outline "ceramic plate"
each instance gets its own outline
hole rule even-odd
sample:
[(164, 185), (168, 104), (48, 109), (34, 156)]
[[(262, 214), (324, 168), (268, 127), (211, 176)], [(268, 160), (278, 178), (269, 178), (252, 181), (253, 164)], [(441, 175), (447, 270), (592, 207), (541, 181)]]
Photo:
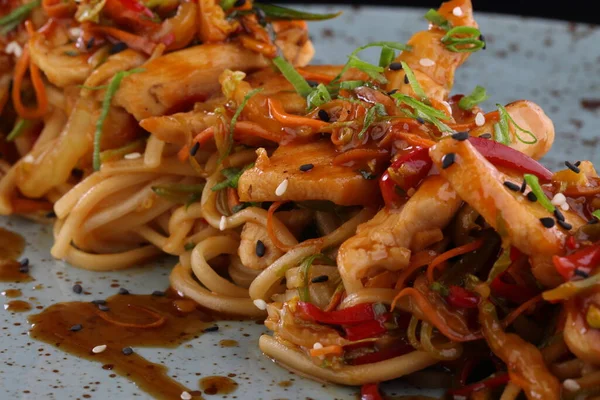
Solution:
[[(560, 168), (565, 159), (600, 161), (598, 127), (600, 107), (600, 31), (587, 26), (554, 21), (482, 14), (478, 13), (477, 19), (488, 43), (488, 49), (474, 55), (456, 75), (456, 92), (470, 92), (476, 84), (484, 85), (492, 97), (483, 107), (491, 110), (496, 102), (505, 103), (518, 99), (529, 99), (541, 105), (556, 124), (557, 140), (545, 160), (550, 168)], [(55, 302), (82, 300), (71, 289), (74, 282), (80, 281), (89, 293), (84, 300), (109, 297), (122, 286), (134, 293), (147, 293), (167, 287), (167, 277), (175, 259), (167, 258), (146, 267), (111, 273), (96, 273), (80, 270), (51, 258), (49, 251), (52, 242), (51, 227), (37, 225), (18, 218), (0, 218), (0, 225), (22, 234), (28, 243), (24, 254), (30, 258), (33, 283), (0, 283), (0, 291), (11, 288), (21, 289), (23, 296), (34, 308), (28, 313), (13, 313), (1, 309), (0, 354), (0, 399), (146, 399), (151, 398), (126, 379), (101, 368), (100, 364), (75, 358), (47, 344), (35, 341), (28, 336), (27, 316)], [(251, 399), (356, 399), (356, 389), (316, 383), (287, 372), (260, 354), (256, 339), (267, 329), (252, 322), (221, 322), (219, 332), (203, 335), (176, 349), (139, 348), (135, 350), (150, 360), (168, 366), (170, 375), (192, 390), (196, 389), (201, 376), (234, 374), (239, 389), (228, 395), (204, 396), (208, 399), (230, 398)], [(334, 7), (345, 11), (343, 16), (331, 22), (310, 24), (316, 50), (316, 63), (344, 63), (346, 54), (358, 46), (377, 40), (407, 41), (412, 33), (425, 27), (422, 9)], [(422, 394), (417, 388), (392, 384), (384, 386), (388, 394)], [(219, 341), (230, 338), (239, 342), (236, 347), (220, 347)], [(331, 10), (331, 7), (311, 7), (315, 11)], [(285, 388), (280, 382), (291, 382)]]

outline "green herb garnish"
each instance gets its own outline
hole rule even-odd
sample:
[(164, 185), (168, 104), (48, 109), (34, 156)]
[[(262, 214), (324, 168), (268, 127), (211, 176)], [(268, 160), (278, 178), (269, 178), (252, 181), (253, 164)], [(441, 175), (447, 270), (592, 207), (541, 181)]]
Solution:
[(27, 128), (28, 129), (31, 125), (31, 121), (29, 120), (19, 118), (16, 122), (13, 128), (9, 134), (7, 136), (5, 140), (9, 142), (14, 140), (23, 134)]
[(592, 213), (593, 216), (599, 220), (600, 220), (600, 209), (596, 210), (593, 212)]
[[(485, 46), (485, 42), (481, 38), (481, 33), (477, 28), (466, 26), (459, 26), (451, 29), (442, 37), (441, 41), (449, 51), (456, 52), (474, 52), (480, 50)], [(455, 36), (460, 35), (462, 36)]]
[(213, 191), (219, 191), (229, 187), (235, 189), (238, 187), (238, 183), (241, 176), (245, 171), (253, 167), (254, 163), (248, 165), (241, 169), (236, 167), (225, 168), (220, 171), (222, 175), (227, 179), (215, 185), (210, 189)]
[(452, 26), (451, 26), (450, 22), (437, 11), (434, 9), (430, 9), (424, 16), (425, 19), (432, 23), (432, 24), (437, 26), (446, 31), (450, 30)]
[(104, 122), (108, 115), (110, 108), (112, 98), (115, 94), (119, 87), (123, 78), (136, 73), (142, 72), (145, 70), (140, 68), (127, 71), (120, 71), (115, 74), (108, 85), (102, 104), (101, 112), (96, 124), (93, 146), (93, 167), (95, 171), (99, 170), (101, 165), (100, 150)]
[(321, 83), (307, 96), (307, 102), (310, 110), (315, 107), (318, 107), (331, 101), (332, 99), (331, 95), (329, 91), (325, 85)]
[(365, 82), (360, 80), (353, 80), (351, 81), (346, 81), (340, 82), (339, 87), (339, 89), (352, 90), (365, 85)]
[[(515, 128), (515, 135), (517, 139), (521, 142), (525, 144), (535, 144), (538, 140), (536, 136), (530, 131), (526, 130), (522, 128), (518, 125), (507, 111), (503, 105), (499, 104), (495, 104), (497, 105), (501, 123), (503, 129), (506, 129), (506, 133), (507, 137), (508, 135), (509, 120), (511, 124), (512, 123)], [(531, 141), (526, 141), (519, 135), (519, 131), (524, 133), (528, 135), (532, 138)]]
[(379, 66), (384, 68), (390, 65), (393, 61), (395, 57), (395, 53), (394, 49), (391, 48), (386, 46), (383, 46), (381, 52), (379, 62)]
[(300, 275), (303, 281), (303, 286), (298, 289), (299, 297), (301, 301), (306, 302), (310, 302), (309, 281), (309, 275), (310, 269), (312, 265), (317, 259), (328, 265), (335, 265), (335, 261), (329, 257), (321, 253), (320, 253), (310, 256), (303, 260), (300, 266)]
[(427, 122), (433, 124), (436, 128), (442, 132), (453, 132), (453, 130), (441, 121), (450, 119), (447, 115), (431, 106), (409, 96), (401, 93), (396, 93), (391, 96), (398, 102), (406, 105), (413, 109), (412, 113), (405, 110), (401, 110), (407, 115), (412, 118), (420, 118)]
[(433, 282), (430, 286), (430, 289), (438, 293), (442, 296), (445, 297), (449, 295), (449, 290), (446, 286), (441, 283), (436, 281), (437, 282)]
[(240, 115), (250, 99), (257, 94), (263, 90), (263, 88), (255, 88), (246, 94), (242, 101), (237, 108), (230, 122), (228, 140), (228, 146), (226, 152), (220, 156), (218, 161), (219, 163), (226, 157), (230, 154), (233, 147), (234, 139), (234, 134), (235, 126)]
[(185, 204), (190, 204), (199, 199), (206, 184), (190, 184), (168, 183), (166, 184), (158, 185), (152, 187), (153, 192), (159, 196), (176, 203)]
[(377, 103), (367, 110), (363, 123), (363, 126), (361, 130), (358, 134), (358, 139), (362, 139), (367, 131), (374, 122), (377, 116), (388, 116), (384, 106), (381, 104)]
[(275, 65), (289, 82), (290, 82), (298, 94), (304, 97), (306, 97), (311, 93), (312, 89), (308, 83), (292, 65), (284, 59), (279, 56), (273, 59), (273, 62)]
[[(332, 19), (337, 17), (342, 14), (342, 12), (323, 14), (313, 13), (300, 11), (284, 7), (269, 4), (254, 2), (252, 6), (263, 11), (268, 20), (276, 21), (283, 20), (287, 20), (291, 21), (293, 20), (316, 21)], [(224, 2), (228, 2), (231, 0), (222, 0), (221, 5)]]
[(504, 272), (509, 268), (512, 263), (510, 256), (510, 246), (506, 245), (507, 246), (503, 246), (503, 251), (499, 258), (496, 261), (490, 270), (488, 276), (487, 283), (490, 284), (493, 280)]
[(545, 209), (551, 213), (554, 213), (555, 207), (548, 198), (545, 194), (539, 182), (538, 177), (532, 174), (525, 174), (524, 179), (531, 189), (531, 190), (536, 196), (539, 202)]
[(471, 94), (460, 99), (459, 103), (459, 107), (464, 110), (471, 110), (475, 106), (483, 102), (489, 98), (489, 96), (486, 91), (486, 89), (481, 86), (477, 85), (474, 89)]
[(411, 69), (406, 62), (402, 61), (401, 64), (411, 87), (413, 91), (421, 101), (427, 104), (430, 103), (425, 92), (419, 83), (414, 73)]
[(34, 1), (24, 4), (18, 7), (8, 14), (0, 18), (0, 34), (5, 35), (14, 29), (26, 19), (33, 9), (38, 8), (41, 4), (41, 0), (34, 0)]

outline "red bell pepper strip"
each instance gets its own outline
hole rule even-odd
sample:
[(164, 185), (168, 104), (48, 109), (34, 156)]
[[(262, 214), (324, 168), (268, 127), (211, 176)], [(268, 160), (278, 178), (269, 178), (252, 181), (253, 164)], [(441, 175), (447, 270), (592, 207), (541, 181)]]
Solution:
[(589, 275), (595, 267), (600, 266), (600, 241), (590, 246), (585, 248), (567, 256), (553, 256), (553, 263), (558, 273), (567, 281), (571, 280), (575, 274), (576, 269), (584, 274)]
[(502, 373), (482, 381), (460, 388), (456, 389), (452, 389), (448, 390), (448, 394), (452, 396), (457, 396), (468, 397), (474, 392), (487, 388), (494, 388), (498, 386), (508, 384), (509, 380), (509, 375), (506, 373)]
[(408, 344), (402, 343), (398, 345), (391, 348), (370, 353), (363, 355), (348, 361), (352, 365), (359, 365), (375, 363), (407, 354), (414, 351), (414, 348)]
[(387, 206), (393, 205), (405, 200), (407, 196), (402, 194), (412, 188), (416, 188), (423, 179), (427, 176), (433, 165), (428, 148), (422, 148), (419, 147), (407, 153), (392, 163), (381, 177), (379, 183), (383, 198)]
[(373, 320), (369, 321), (356, 325), (349, 326), (345, 326), (344, 329), (346, 333), (346, 338), (351, 341), (357, 341), (378, 336), (388, 331), (384, 324), (391, 319), (392, 315), (391, 313), (387, 313)]
[(504, 273), (502, 273), (493, 280), (490, 285), (491, 291), (497, 296), (508, 300), (515, 303), (522, 304), (529, 300), (538, 294), (538, 291), (533, 288), (526, 286), (508, 283), (503, 280)]
[(383, 398), (379, 392), (378, 385), (378, 383), (369, 383), (371, 384), (366, 384), (362, 386), (361, 391), (361, 400), (383, 400)]
[(535, 175), (543, 182), (550, 182), (553, 175), (551, 171), (546, 168), (541, 164), (530, 157), (518, 151), (507, 146), (492, 140), (476, 137), (470, 137), (469, 141), (480, 153), (483, 156), (494, 165), (507, 168), (521, 172)]
[(448, 304), (454, 307), (459, 308), (477, 308), (480, 298), (475, 293), (456, 285), (449, 286), (449, 292), (446, 298)]
[(325, 311), (310, 303), (304, 302), (297, 302), (297, 309), (299, 312), (299, 316), (305, 319), (321, 323), (335, 325), (352, 325), (374, 320), (377, 316), (372, 303), (364, 303), (341, 310)]

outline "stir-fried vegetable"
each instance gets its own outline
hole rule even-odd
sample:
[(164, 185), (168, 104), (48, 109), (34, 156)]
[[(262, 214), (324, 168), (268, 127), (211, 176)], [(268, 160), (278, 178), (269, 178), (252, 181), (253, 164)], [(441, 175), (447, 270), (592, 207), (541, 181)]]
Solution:
[(0, 17), (0, 34), (5, 35), (14, 29), (24, 21), (28, 17), (32, 10), (40, 6), (42, 0), (35, 0), (28, 3), (22, 5), (18, 7), (13, 10), (8, 14), (4, 16)]
[(23, 134), (31, 125), (31, 121), (26, 119), (19, 118), (16, 122), (13, 128), (9, 133), (6, 138), (7, 141), (12, 141)]
[(220, 171), (222, 175), (227, 179), (215, 185), (210, 189), (213, 191), (218, 191), (222, 190), (226, 188), (230, 188), (237, 189), (239, 180), (242, 174), (247, 170), (253, 167), (254, 163), (247, 165), (241, 169), (236, 167), (225, 168)]
[(365, 303), (339, 310), (331, 311), (323, 311), (313, 304), (305, 302), (298, 302), (297, 307), (298, 315), (305, 319), (316, 322), (334, 325), (352, 325), (374, 320), (377, 316), (387, 312), (386, 307), (380, 304)]
[(433, 163), (426, 148), (417, 148), (394, 161), (381, 177), (379, 182), (379, 186), (386, 206), (391, 207), (401, 205), (406, 198), (408, 190), (416, 188), (419, 184), (427, 175), (431, 169)]
[(592, 245), (567, 256), (553, 256), (553, 263), (558, 273), (567, 281), (571, 280), (575, 275), (582, 276), (589, 276), (596, 268), (600, 267), (600, 242)]
[(489, 98), (485, 88), (481, 86), (477, 85), (471, 93), (467, 96), (465, 96), (459, 100), (459, 107), (464, 110), (471, 110), (475, 106), (483, 102)]
[(458, 26), (451, 29), (443, 36), (441, 40), (448, 50), (455, 52), (475, 52), (485, 47), (485, 42), (481, 38), (481, 33), (476, 27), (462, 26)]

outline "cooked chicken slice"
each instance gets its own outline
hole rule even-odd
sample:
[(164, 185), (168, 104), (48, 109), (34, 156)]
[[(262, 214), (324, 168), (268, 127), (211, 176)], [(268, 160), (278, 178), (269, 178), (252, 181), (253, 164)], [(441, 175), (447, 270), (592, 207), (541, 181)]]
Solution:
[(449, 223), (459, 208), (462, 202), (449, 183), (439, 176), (431, 176), (424, 181), (416, 192), (400, 210), (391, 210), (384, 208), (371, 220), (359, 226), (356, 235), (344, 242), (338, 251), (337, 264), (347, 292), (352, 293), (362, 288), (359, 281), (367, 271), (377, 267), (393, 271), (405, 268), (410, 260), (411, 251), (415, 249), (416, 245), (423, 247), (422, 240), (415, 240), (415, 236), (424, 232), (442, 229)]
[[(331, 165), (336, 154), (333, 144), (327, 140), (312, 143), (299, 145), (280, 146), (269, 159), (264, 151), (260, 154), (254, 167), (246, 171), (241, 177), (238, 184), (238, 192), (241, 201), (257, 202), (264, 201), (283, 201), (328, 200), (340, 205), (372, 205), (380, 202), (377, 180), (369, 180), (364, 178), (360, 172), (349, 167)], [(298, 167), (311, 163), (314, 167), (308, 171), (301, 171)]]
[[(438, 27), (430, 26), (428, 31), (419, 31), (406, 43), (412, 47), (411, 51), (402, 52), (396, 60), (397, 62), (405, 61), (414, 72), (417, 79), (428, 97), (439, 101), (446, 100), (452, 88), (454, 80), (454, 74), (457, 68), (464, 63), (470, 54), (469, 52), (450, 52), (440, 40), (447, 33)], [(452, 26), (463, 26), (478, 27), (473, 17), (471, 0), (452, 0), (442, 4), (438, 12), (450, 22)], [(401, 92), (407, 94), (413, 94), (410, 84), (404, 83), (405, 74), (403, 70), (387, 72), (388, 83), (387, 90), (397, 89)], [(458, 17), (453, 11), (457, 7), (462, 11)]]
[(219, 75), (227, 68), (232, 70), (251, 71), (266, 67), (270, 64), (266, 58), (231, 42), (230, 44), (205, 44), (170, 53), (147, 63), (144, 67), (144, 71), (124, 78), (114, 98), (114, 104), (122, 106), (139, 120), (153, 116), (166, 114), (184, 106), (192, 104), (196, 101), (202, 101), (216, 93), (220, 93)]
[[(539, 159), (545, 155), (550, 149), (554, 140), (555, 135), (554, 126), (551, 120), (537, 104), (526, 100), (519, 100), (506, 105), (505, 109), (517, 125), (524, 130), (531, 132), (536, 137), (537, 142), (530, 144), (524, 143), (516, 137), (517, 135), (526, 141), (531, 141), (533, 138), (528, 134), (517, 129), (512, 121), (509, 122), (510, 136), (510, 147), (511, 147), (535, 159)], [(490, 133), (494, 132), (493, 125), (498, 121), (492, 120), (486, 122), (483, 126), (477, 127), (469, 132), (471, 136), (479, 136), (485, 133)]]
[(284, 57), (295, 66), (302, 67), (307, 65), (313, 57), (315, 52), (313, 44), (309, 37), (306, 21), (274, 21), (273, 28), (276, 35), (275, 44), (282, 52)]
[(193, 111), (164, 116), (155, 116), (144, 119), (140, 122), (140, 126), (159, 139), (164, 141), (182, 146), (189, 143), (194, 136), (208, 127), (216, 123), (218, 118), (213, 112), (209, 112), (202, 110), (193, 110)]
[[(566, 231), (557, 225), (547, 229), (541, 222), (539, 218), (554, 218), (539, 202), (531, 202), (522, 193), (509, 190), (503, 183), (508, 180), (518, 184), (521, 182), (498, 170), (491, 164), (467, 141), (459, 141), (448, 139), (439, 142), (430, 150), (430, 154), (441, 175), (448, 180), (461, 198), (478, 211), (483, 218), (497, 231), (504, 232), (511, 244), (530, 257), (532, 264), (532, 271), (537, 279), (546, 286), (556, 286), (563, 281), (553, 267), (550, 259), (552, 255), (564, 253), (563, 246), (567, 236)], [(566, 220), (576, 229), (585, 222), (573, 212), (564, 212)], [(442, 163), (443, 156), (454, 153), (455, 162), (444, 170)]]

